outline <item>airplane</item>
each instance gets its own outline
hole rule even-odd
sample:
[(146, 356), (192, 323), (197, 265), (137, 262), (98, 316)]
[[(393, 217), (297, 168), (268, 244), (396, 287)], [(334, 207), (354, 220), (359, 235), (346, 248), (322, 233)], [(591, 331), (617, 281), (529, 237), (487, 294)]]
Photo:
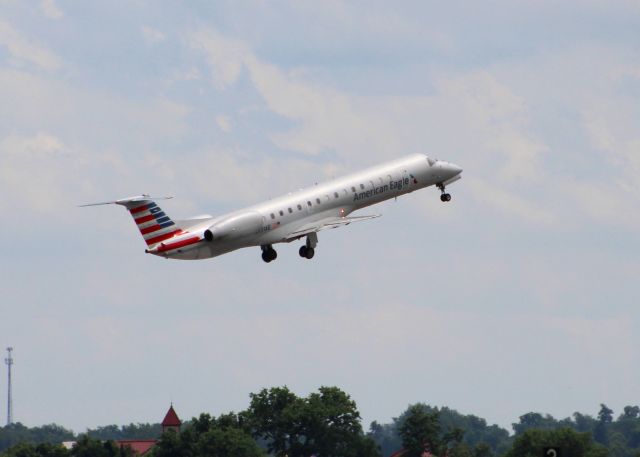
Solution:
[(87, 206), (115, 204), (123, 206), (129, 211), (147, 245), (146, 253), (170, 259), (194, 260), (211, 258), (243, 248), (260, 246), (263, 261), (268, 263), (276, 259), (277, 253), (273, 245), (279, 243), (287, 243), (305, 238), (305, 243), (299, 248), (299, 254), (302, 258), (313, 259), (318, 242), (317, 232), (324, 230), (346, 226), (352, 223), (377, 218), (380, 214), (357, 216), (349, 216), (354, 211), (434, 185), (441, 191), (440, 200), (448, 203), (452, 198), (445, 188), (461, 178), (462, 168), (452, 163), (431, 158), (423, 154), (413, 154), (368, 169), (291, 193), (287, 195), (217, 217), (206, 215), (183, 220), (172, 220), (155, 202), (173, 197), (153, 198), (146, 194), (112, 201), (82, 205)]

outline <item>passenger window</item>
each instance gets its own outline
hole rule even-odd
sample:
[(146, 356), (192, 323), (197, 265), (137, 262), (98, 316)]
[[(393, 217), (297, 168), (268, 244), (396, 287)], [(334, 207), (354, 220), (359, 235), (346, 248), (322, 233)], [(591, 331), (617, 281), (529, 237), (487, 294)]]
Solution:
[(356, 192), (356, 188), (352, 186), (351, 188), (352, 192), (356, 193), (354, 192)]
[(289, 213), (292, 213), (293, 212), (292, 208), (289, 207), (288, 210)]
[(302, 209), (302, 205), (298, 204), (297, 207), (300, 212)]
[(336, 192), (334, 192), (334, 196), (336, 199), (339, 198), (339, 194)]
[(307, 203), (310, 208), (312, 205), (311, 201), (308, 201)]
[(317, 204), (321, 204), (321, 202), (319, 198), (316, 198), (316, 200)]
[(271, 219), (275, 219), (275, 214), (273, 213), (270, 214)]
[(365, 188), (366, 187), (362, 184), (360, 184), (360, 187), (363, 191)]
[(284, 214), (282, 210), (280, 210), (279, 213), (280, 216), (283, 216)]

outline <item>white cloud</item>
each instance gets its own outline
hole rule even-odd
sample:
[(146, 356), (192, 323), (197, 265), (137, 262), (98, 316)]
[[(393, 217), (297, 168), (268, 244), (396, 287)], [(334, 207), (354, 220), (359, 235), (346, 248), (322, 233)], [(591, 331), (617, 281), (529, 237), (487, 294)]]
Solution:
[(229, 117), (229, 116), (222, 115), (218, 115), (217, 117), (216, 115), (216, 123), (221, 130), (226, 133), (230, 132), (232, 128), (231, 121)]
[[(356, 96), (310, 82), (297, 71), (287, 72), (260, 59), (241, 43), (227, 39), (211, 29), (203, 29), (190, 36), (192, 46), (204, 52), (211, 68), (214, 85), (219, 88), (235, 83), (243, 67), (271, 111), (294, 122), (294, 128), (270, 134), (277, 147), (315, 156), (326, 151), (337, 151), (354, 159), (359, 158), (369, 163), (411, 152), (432, 152), (424, 145), (442, 143), (460, 143), (460, 161), (464, 167), (478, 165), (476, 172), (491, 172), (493, 198), (480, 201), (527, 220), (547, 224), (554, 220), (549, 212), (538, 208), (524, 196), (525, 190), (513, 185), (509, 190), (502, 186), (521, 182), (540, 183), (539, 157), (548, 151), (547, 147), (527, 133), (528, 109), (524, 100), (487, 72), (474, 72), (453, 77), (442, 77), (436, 82), (437, 93), (427, 96)], [(479, 192), (486, 196), (489, 192), (488, 186), (477, 179), (472, 181)]]
[(1, 203), (4, 210), (22, 208), (21, 215), (34, 210), (39, 212), (51, 214), (55, 212), (58, 205), (64, 198), (65, 191), (68, 187), (67, 177), (77, 172), (77, 162), (69, 148), (63, 144), (60, 139), (46, 132), (40, 132), (32, 136), (18, 136), (12, 135), (0, 140), (0, 190), (5, 197)]
[(243, 64), (249, 53), (247, 47), (241, 42), (222, 37), (219, 33), (212, 29), (202, 29), (188, 34), (187, 35), (187, 42), (193, 48), (204, 52), (206, 58), (211, 70), (211, 80), (215, 87), (222, 89), (236, 82), (240, 75)]
[(41, 0), (40, 4), (40, 8), (44, 15), (49, 18), (54, 20), (61, 19), (64, 15), (63, 11), (56, 5), (55, 0)]
[(540, 207), (530, 200), (520, 195), (516, 192), (505, 189), (494, 183), (490, 182), (486, 182), (480, 179), (471, 177), (465, 178), (465, 185), (469, 186), (471, 191), (470, 193), (478, 204), (495, 208), (507, 214), (515, 215), (531, 224), (538, 225), (550, 225), (556, 221), (554, 214), (548, 208)]
[(34, 43), (16, 30), (6, 21), (0, 20), (0, 45), (6, 47), (10, 54), (19, 61), (27, 61), (40, 67), (48, 71), (54, 71), (59, 69), (62, 65), (62, 61), (57, 55), (40, 45)]
[(156, 44), (164, 41), (166, 38), (165, 34), (160, 31), (149, 26), (141, 26), (141, 32), (146, 43), (149, 44)]

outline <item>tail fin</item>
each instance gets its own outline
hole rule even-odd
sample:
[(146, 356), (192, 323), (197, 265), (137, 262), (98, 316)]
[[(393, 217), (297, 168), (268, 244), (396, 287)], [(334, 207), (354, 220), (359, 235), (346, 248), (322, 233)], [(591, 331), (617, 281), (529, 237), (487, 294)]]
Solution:
[(148, 195), (144, 194), (143, 195), (121, 199), (114, 201), (90, 204), (80, 206), (90, 206), (110, 204), (116, 204), (121, 205), (127, 208), (131, 215), (145, 241), (149, 247), (183, 233), (183, 231), (157, 204), (154, 200), (169, 199), (173, 197), (152, 198)]

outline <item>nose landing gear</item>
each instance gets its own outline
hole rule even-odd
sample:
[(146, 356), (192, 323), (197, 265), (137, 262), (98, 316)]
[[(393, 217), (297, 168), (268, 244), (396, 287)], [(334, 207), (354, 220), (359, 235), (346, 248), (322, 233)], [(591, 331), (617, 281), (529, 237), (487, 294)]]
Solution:
[(446, 193), (444, 184), (438, 182), (437, 187), (441, 190), (441, 194), (440, 198), (442, 202), (449, 202), (451, 199), (451, 195), (448, 193)]

